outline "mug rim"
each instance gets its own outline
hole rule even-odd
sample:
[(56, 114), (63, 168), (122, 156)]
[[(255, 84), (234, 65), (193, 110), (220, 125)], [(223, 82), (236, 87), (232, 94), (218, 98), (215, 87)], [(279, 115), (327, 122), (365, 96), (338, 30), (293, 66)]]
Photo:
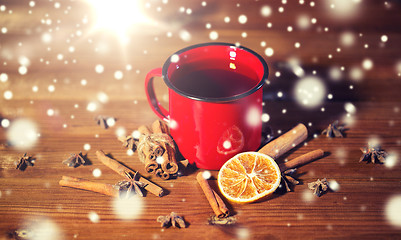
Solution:
[[(162, 77), (166, 85), (175, 92), (184, 97), (195, 100), (206, 102), (227, 102), (240, 99), (249, 95), (250, 95), (258, 90), (265, 84), (265, 80), (267, 80), (269, 73), (269, 69), (267, 64), (263, 57), (254, 51), (248, 48), (238, 45), (230, 43), (218, 42), (207, 42), (209, 43), (204, 43), (192, 45), (184, 48), (176, 52), (169, 57), (165, 62), (162, 68)], [(167, 72), (169, 67), (171, 63), (171, 56), (178, 55), (189, 50), (201, 47), (205, 47), (206, 46), (230, 46), (234, 47), (239, 48), (248, 52), (255, 56), (261, 63), (263, 67), (264, 71), (263, 75), (257, 85), (250, 89), (242, 93), (227, 97), (218, 98), (214, 97), (204, 97), (191, 95), (177, 88), (173, 85), (168, 77)]]

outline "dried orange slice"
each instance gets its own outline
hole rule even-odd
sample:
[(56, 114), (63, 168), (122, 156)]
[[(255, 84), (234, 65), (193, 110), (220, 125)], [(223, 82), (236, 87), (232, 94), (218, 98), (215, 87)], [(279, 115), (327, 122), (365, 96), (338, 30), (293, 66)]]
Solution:
[(222, 194), (230, 201), (241, 203), (247, 203), (255, 201), (273, 193), (279, 185), (281, 180), (281, 172), (276, 162), (270, 157), (264, 154), (253, 152), (244, 152), (237, 155), (227, 161), (221, 168), (218, 175), (218, 186)]

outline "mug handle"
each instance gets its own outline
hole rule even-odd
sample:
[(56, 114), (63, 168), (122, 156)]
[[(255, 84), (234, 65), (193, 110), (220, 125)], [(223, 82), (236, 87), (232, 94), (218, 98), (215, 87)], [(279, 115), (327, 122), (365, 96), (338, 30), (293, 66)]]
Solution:
[(167, 110), (161, 105), (156, 96), (153, 83), (154, 77), (162, 77), (162, 68), (156, 68), (152, 70), (146, 75), (145, 82), (145, 90), (147, 97), (148, 102), (156, 115), (163, 120), (167, 122), (169, 122), (169, 111)]

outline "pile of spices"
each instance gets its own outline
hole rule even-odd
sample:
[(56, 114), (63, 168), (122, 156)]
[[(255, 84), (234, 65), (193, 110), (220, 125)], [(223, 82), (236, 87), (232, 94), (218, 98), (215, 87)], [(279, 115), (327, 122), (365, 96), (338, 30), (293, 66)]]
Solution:
[(144, 166), (146, 173), (154, 174), (163, 179), (166, 180), (177, 174), (179, 168), (177, 163), (176, 156), (176, 150), (174, 142), (169, 134), (169, 130), (167, 125), (163, 121), (156, 120), (152, 125), (152, 131), (146, 126), (141, 126), (137, 129), (140, 133), (139, 141), (137, 147), (139, 157)]
[(64, 176), (62, 178), (59, 182), (59, 185), (69, 187), (95, 192), (110, 196), (117, 197), (129, 196), (133, 189), (135, 193), (143, 197), (144, 195), (144, 190), (148, 191), (157, 196), (161, 197), (165, 195), (164, 189), (160, 187), (154, 183), (143, 177), (139, 175), (139, 173), (132, 170), (122, 164), (116, 160), (112, 159), (105, 155), (103, 151), (97, 151), (96, 154), (98, 158), (102, 163), (116, 172), (122, 176), (126, 178), (126, 180), (121, 181), (114, 185), (104, 183), (100, 183), (79, 178)]

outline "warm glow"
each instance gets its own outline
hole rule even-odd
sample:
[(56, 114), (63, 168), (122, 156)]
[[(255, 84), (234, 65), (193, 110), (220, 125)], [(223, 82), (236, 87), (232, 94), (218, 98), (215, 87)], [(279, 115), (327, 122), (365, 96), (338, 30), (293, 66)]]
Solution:
[(94, 26), (97, 29), (104, 29), (111, 30), (115, 32), (120, 36), (124, 36), (129, 29), (134, 25), (141, 23), (147, 23), (149, 20), (141, 11), (138, 0), (116, 0), (112, 1), (104, 0), (88, 0), (95, 10), (95, 13), (97, 18), (96, 22)]

